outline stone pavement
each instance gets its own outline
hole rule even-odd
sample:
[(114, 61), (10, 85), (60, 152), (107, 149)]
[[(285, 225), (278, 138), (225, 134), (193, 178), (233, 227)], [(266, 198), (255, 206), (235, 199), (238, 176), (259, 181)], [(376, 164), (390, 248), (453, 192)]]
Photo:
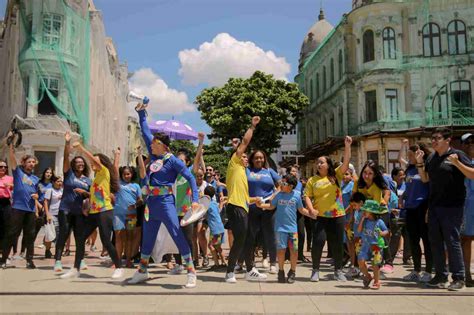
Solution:
[[(243, 274), (238, 275), (238, 284), (228, 284), (223, 281), (224, 273), (198, 270), (198, 286), (194, 289), (182, 288), (186, 280), (186, 275), (171, 276), (167, 274), (167, 269), (160, 263), (150, 270), (150, 280), (146, 283), (138, 285), (126, 285), (124, 280), (114, 281), (110, 277), (114, 269), (105, 266), (99, 257), (99, 252), (89, 253), (86, 259), (89, 267), (78, 279), (66, 280), (59, 279), (59, 274), (53, 272), (54, 259), (43, 259), (43, 249), (36, 249), (37, 257), (35, 261), (38, 268), (34, 270), (25, 270), (25, 260), (15, 260), (13, 264), (17, 267), (0, 271), (0, 313), (7, 313), (157, 313), (161, 314), (192, 313), (216, 313), (269, 314), (273, 313), (354, 314), (364, 313), (407, 314), (474, 314), (474, 289), (470, 288), (460, 292), (450, 292), (443, 290), (426, 289), (414, 283), (403, 282), (400, 278), (410, 270), (398, 264), (387, 280), (382, 281), (382, 288), (378, 291), (362, 289), (362, 282), (352, 281), (342, 283), (331, 280), (332, 272), (328, 264), (323, 263), (321, 271), (321, 281), (317, 283), (309, 282), (311, 264), (298, 264), (296, 284), (280, 284), (276, 282), (276, 275), (269, 275), (269, 279), (262, 283), (249, 283), (243, 279)], [(73, 256), (63, 258), (64, 267), (72, 265)], [(135, 270), (126, 268), (125, 278), (130, 278)]]

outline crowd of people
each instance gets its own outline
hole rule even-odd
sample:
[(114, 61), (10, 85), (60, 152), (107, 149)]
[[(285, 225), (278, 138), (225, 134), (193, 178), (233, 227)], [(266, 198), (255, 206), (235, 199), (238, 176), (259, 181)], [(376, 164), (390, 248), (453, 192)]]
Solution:
[[(160, 257), (173, 275), (187, 272), (185, 288), (194, 288), (197, 281), (196, 267), (225, 272), (224, 282), (237, 283), (237, 273), (244, 272), (246, 281), (266, 281), (268, 276), (256, 265), (256, 255), (262, 255), (262, 267), (280, 283), (295, 283), (298, 262), (303, 268), (312, 263), (310, 281), (319, 282), (324, 245), (334, 268), (333, 280), (342, 282), (359, 278), (365, 288), (380, 289), (382, 280), (394, 271), (394, 259), (401, 258), (406, 265), (413, 264), (413, 270), (402, 280), (423, 283), (429, 287), (460, 290), (473, 284), (470, 268), (471, 258), (471, 243), (474, 237), (474, 134), (466, 133), (461, 139), (463, 151), (452, 148), (450, 143), (453, 138), (449, 129), (439, 127), (431, 134), (431, 149), (427, 144), (402, 141), (399, 158), (400, 166), (393, 168), (390, 175), (373, 160), (366, 161), (358, 174), (351, 162), (352, 137), (345, 136), (343, 157), (341, 163), (328, 156), (320, 156), (314, 165), (315, 175), (307, 179), (300, 177), (297, 164), (289, 168), (281, 175), (271, 168), (265, 151), (257, 149), (248, 154), (247, 150), (261, 117), (254, 116), (243, 138), (232, 140), (233, 150), (224, 180), (213, 167), (204, 163), (203, 154), (204, 134), (198, 133), (199, 144), (194, 159), (186, 148), (171, 153), (169, 136), (161, 133), (152, 134), (146, 120), (146, 105), (138, 104), (136, 108), (147, 153), (138, 148), (137, 167), (120, 166), (120, 149), (114, 150), (112, 159), (105, 155), (91, 153), (79, 142), (71, 142), (71, 135), (66, 132), (62, 176), (57, 175), (48, 167), (39, 178), (33, 174), (38, 159), (28, 154), (17, 161), (13, 144), (9, 146), (8, 162), (0, 159), (0, 216), (1, 266), (6, 269), (17, 255), (18, 239), (22, 233), (21, 254), (26, 261), (26, 268), (34, 269), (34, 243), (43, 224), (54, 230), (55, 239), (44, 238), (45, 259), (54, 259), (52, 269), (65, 279), (78, 277), (88, 267), (85, 258), (86, 242), (95, 251), (95, 234), (98, 229), (103, 249), (101, 256), (108, 256), (114, 268), (112, 279), (124, 278), (124, 268), (137, 268), (128, 283), (135, 284), (146, 281), (150, 262), (160, 228), (164, 225), (180, 253), (170, 253)], [(193, 223), (181, 227), (180, 223), (187, 212), (195, 212), (202, 208), (198, 202), (203, 195), (211, 200), (205, 216)], [(72, 233), (75, 243), (74, 265), (68, 270), (63, 270), (61, 259), (68, 250)], [(222, 247), (226, 240), (230, 248), (227, 257)], [(311, 260), (304, 256), (304, 245), (311, 254)], [(287, 261), (291, 264), (286, 274), (284, 268)], [(448, 283), (448, 266), (453, 281)], [(50, 251), (54, 242), (55, 255)]]

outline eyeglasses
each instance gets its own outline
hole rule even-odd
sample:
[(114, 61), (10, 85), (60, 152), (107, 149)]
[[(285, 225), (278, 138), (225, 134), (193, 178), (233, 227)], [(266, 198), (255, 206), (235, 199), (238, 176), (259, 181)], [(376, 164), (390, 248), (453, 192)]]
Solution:
[(431, 139), (431, 141), (439, 141), (444, 139), (444, 137), (442, 136), (432, 136)]
[(214, 170), (212, 169), (206, 169), (207, 172), (212, 172)]
[(282, 186), (290, 186), (290, 184), (286, 182), (282, 182), (281, 185)]
[(0, 165), (0, 169), (5, 169), (8, 167), (5, 165)]

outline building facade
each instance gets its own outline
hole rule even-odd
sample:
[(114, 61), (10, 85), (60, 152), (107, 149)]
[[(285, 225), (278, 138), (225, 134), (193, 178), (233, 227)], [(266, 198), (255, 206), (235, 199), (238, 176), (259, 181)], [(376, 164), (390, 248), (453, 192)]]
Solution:
[[(128, 92), (127, 65), (120, 63), (112, 39), (106, 36), (101, 12), (96, 9), (92, 0), (42, 0), (38, 1), (8, 0), (5, 17), (0, 25), (0, 108), (3, 114), (0, 118), (0, 135), (4, 137), (11, 126), (21, 129), (23, 136), (23, 144), (17, 150), (18, 156), (28, 153), (33, 154), (39, 158), (38, 172), (51, 165), (60, 175), (62, 168), (65, 131), (72, 131), (75, 138), (80, 139), (94, 152), (101, 152), (110, 156), (114, 148), (120, 147), (122, 151), (122, 163), (128, 163), (129, 140), (128, 135), (129, 124), (126, 97)], [(4, 144), (0, 151), (0, 156), (5, 156), (6, 148)]]
[[(351, 135), (354, 139), (352, 160), (358, 169), (368, 158), (376, 161), (390, 171), (396, 164), (402, 138), (408, 138), (411, 143), (422, 141), (429, 143), (429, 136), (432, 129), (441, 126), (450, 126), (456, 136), (474, 128), (474, 113), (472, 97), (472, 87), (474, 79), (474, 7), (471, 1), (420, 0), (408, 1), (381, 1), (354, 1), (352, 10), (343, 16), (336, 27), (328, 28), (322, 11), (317, 22), (308, 33), (316, 33), (315, 29), (322, 25), (324, 38), (317, 38), (313, 35), (306, 35), (300, 55), (299, 72), (295, 80), (310, 100), (310, 105), (298, 125), (298, 151), (306, 157), (300, 160), (304, 177), (314, 175), (314, 162), (320, 155), (331, 155), (337, 160), (341, 160), (344, 135)], [(294, 163), (295, 159), (284, 161), (288, 164)], [(308, 38), (312, 38), (314, 42), (308, 43)]]

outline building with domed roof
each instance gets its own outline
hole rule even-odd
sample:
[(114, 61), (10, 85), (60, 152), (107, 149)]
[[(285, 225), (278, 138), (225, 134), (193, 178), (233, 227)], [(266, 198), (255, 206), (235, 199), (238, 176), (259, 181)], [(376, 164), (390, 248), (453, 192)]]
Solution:
[[(405, 1), (373, 0), (369, 1), (355, 0), (350, 12), (342, 16), (340, 22), (333, 27), (325, 19), (322, 10), (318, 21), (305, 36), (300, 55), (298, 72), (295, 81), (311, 102), (297, 126), (298, 142), (298, 154), (303, 176), (312, 176), (314, 172), (314, 163), (318, 156), (329, 155), (339, 161), (342, 157), (344, 135), (351, 135), (354, 139), (352, 160), (358, 169), (368, 159), (373, 159), (390, 171), (397, 163), (402, 138), (408, 138), (411, 144), (420, 141), (430, 143), (430, 132), (438, 126), (448, 126), (452, 128), (455, 138), (474, 127), (474, 109), (472, 93), (474, 78), (474, 8), (469, 0), (421, 0)], [(294, 164), (295, 158), (283, 161), (282, 166)]]

